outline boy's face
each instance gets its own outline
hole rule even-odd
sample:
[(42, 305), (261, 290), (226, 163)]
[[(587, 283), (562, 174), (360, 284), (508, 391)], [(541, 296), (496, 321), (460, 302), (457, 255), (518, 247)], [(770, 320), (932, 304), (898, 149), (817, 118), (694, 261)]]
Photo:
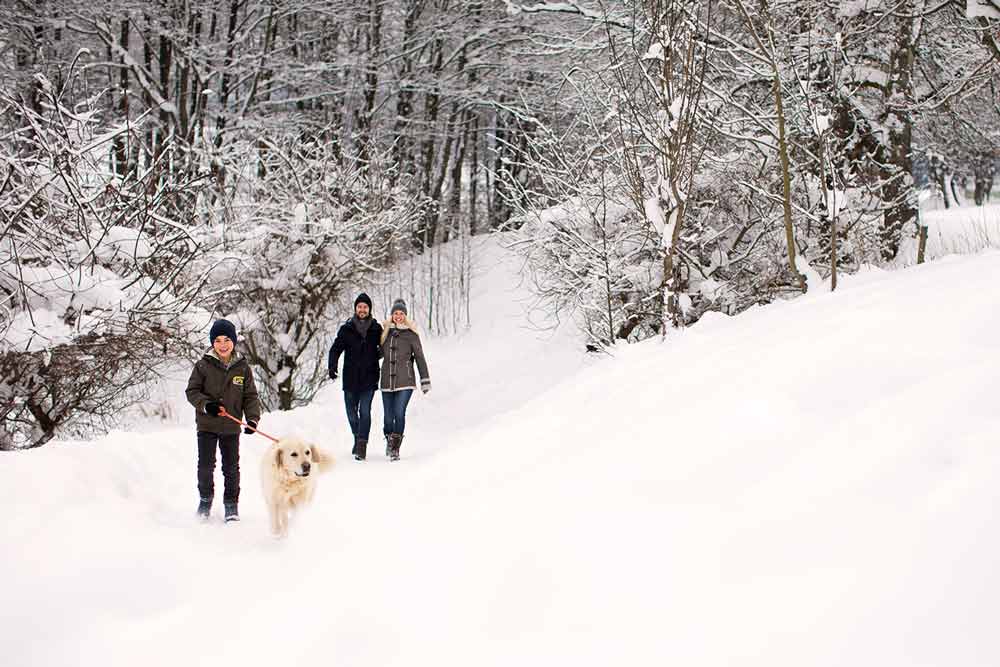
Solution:
[(224, 359), (228, 358), (232, 354), (234, 346), (232, 341), (226, 336), (219, 335), (213, 342), (213, 347), (217, 354)]
[(359, 319), (364, 319), (368, 317), (370, 310), (368, 305), (363, 302), (359, 302), (356, 306), (356, 314)]

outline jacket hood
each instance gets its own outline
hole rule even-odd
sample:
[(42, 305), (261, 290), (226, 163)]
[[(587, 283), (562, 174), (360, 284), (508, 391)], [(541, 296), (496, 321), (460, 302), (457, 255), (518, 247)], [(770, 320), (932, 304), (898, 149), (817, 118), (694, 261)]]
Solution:
[[(226, 365), (219, 356), (213, 346), (207, 350), (204, 356), (209, 357), (213, 359), (221, 364)], [(234, 350), (231, 356), (230, 367), (235, 364), (244, 359), (241, 353), (234, 349)]]
[(390, 319), (386, 320), (382, 325), (383, 329), (381, 337), (381, 342), (384, 342), (391, 330), (405, 331), (409, 330), (419, 337), (419, 333), (415, 325), (408, 317), (404, 317), (404, 321), (401, 325), (397, 325)]

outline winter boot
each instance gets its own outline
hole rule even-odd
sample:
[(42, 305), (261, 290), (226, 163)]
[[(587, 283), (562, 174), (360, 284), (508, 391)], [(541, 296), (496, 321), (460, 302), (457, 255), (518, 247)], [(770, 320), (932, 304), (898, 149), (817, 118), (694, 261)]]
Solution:
[(234, 522), (240, 520), (236, 503), (225, 503), (224, 507), (225, 511), (225, 522)]
[(386, 457), (389, 457), (391, 453), (391, 444), (390, 433), (383, 433), (386, 441), (386, 445), (385, 452)]
[(364, 461), (366, 457), (367, 439), (364, 439), (356, 437), (354, 446), (352, 450), (355, 460), (360, 461)]
[(400, 449), (403, 438), (403, 434), (395, 433), (391, 433), (389, 437), (390, 441), (390, 461), (398, 461), (400, 458)]
[(212, 498), (201, 498), (198, 506), (197, 515), (202, 521), (206, 521), (210, 518), (211, 508), (213, 500)]

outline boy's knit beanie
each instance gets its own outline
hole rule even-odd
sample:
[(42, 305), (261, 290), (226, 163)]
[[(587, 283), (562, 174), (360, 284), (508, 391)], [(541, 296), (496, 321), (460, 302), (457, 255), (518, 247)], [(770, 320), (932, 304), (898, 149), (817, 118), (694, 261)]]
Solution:
[(362, 292), (355, 298), (354, 304), (355, 310), (359, 303), (366, 303), (371, 311), (372, 307), (372, 301), (370, 297), (366, 293)]
[(215, 339), (219, 336), (226, 336), (232, 341), (234, 345), (237, 343), (237, 336), (236, 329), (233, 323), (225, 319), (219, 319), (214, 322), (209, 333), (210, 342), (214, 343)]

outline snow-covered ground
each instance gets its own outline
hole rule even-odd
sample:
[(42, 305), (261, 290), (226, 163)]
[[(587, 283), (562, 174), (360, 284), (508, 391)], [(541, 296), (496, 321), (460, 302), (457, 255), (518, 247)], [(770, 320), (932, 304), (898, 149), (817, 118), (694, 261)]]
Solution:
[(389, 465), (376, 441), (367, 463), (351, 461), (339, 386), (329, 386), (310, 407), (265, 417), (260, 426), (272, 434), (303, 434), (335, 452), (339, 465), (322, 479), (315, 504), (282, 543), (269, 538), (257, 481), (260, 438), (244, 436), (242, 523), (196, 523), (194, 425), (115, 433), (94, 443), (58, 443), (0, 457), (0, 582), (0, 662), (11, 667), (153, 665), (586, 665), (975, 667), (1000, 665), (995, 626), (1000, 614), (1000, 412), (997, 402), (1000, 367), (1000, 251), (947, 259), (890, 273), (875, 270), (844, 279), (835, 295), (818, 290), (791, 302), (755, 309), (735, 318), (711, 315), (689, 331), (617, 350), (613, 358), (582, 357), (569, 333), (541, 339), (521, 326), (515, 264), (489, 244), (477, 264), (491, 268), (473, 284), (473, 330), (426, 343), (434, 391), (412, 401), (401, 463)]
[[(965, 206), (946, 209), (921, 208), (921, 222), (928, 227), (925, 255), (928, 262), (952, 254), (972, 254), (988, 248), (1000, 249), (1000, 205), (993, 204), (985, 206)], [(905, 238), (902, 244), (897, 264), (901, 266), (908, 266), (916, 264), (918, 242), (915, 238)]]

